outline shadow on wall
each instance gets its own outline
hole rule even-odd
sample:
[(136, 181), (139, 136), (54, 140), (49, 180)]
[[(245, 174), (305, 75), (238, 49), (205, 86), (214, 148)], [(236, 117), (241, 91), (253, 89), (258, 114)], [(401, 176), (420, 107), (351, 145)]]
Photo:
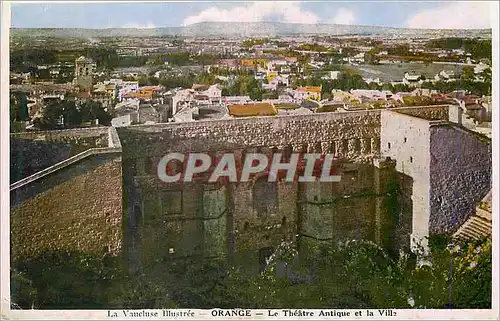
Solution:
[(71, 145), (66, 143), (58, 142), (36, 141), (24, 139), (10, 139), (10, 183), (13, 183), (51, 166), (70, 157), (79, 152)]

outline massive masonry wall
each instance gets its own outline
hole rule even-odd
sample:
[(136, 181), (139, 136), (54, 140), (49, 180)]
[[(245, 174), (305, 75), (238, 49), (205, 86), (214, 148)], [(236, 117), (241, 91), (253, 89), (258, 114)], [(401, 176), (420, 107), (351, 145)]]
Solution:
[[(136, 264), (203, 253), (210, 255), (233, 252), (244, 253), (254, 261), (283, 239), (294, 240), (298, 237), (333, 242), (349, 239), (367, 239), (398, 248), (408, 248), (411, 229), (411, 207), (412, 179), (408, 176), (396, 174), (394, 170), (373, 167), (372, 161), (380, 156), (380, 110), (300, 116), (268, 117), (146, 126), (133, 126), (118, 129), (123, 151), (124, 183), (124, 204), (128, 258)], [(238, 164), (245, 153), (256, 152), (272, 153), (280, 151), (332, 153), (336, 156), (335, 166), (342, 179), (339, 183), (302, 184), (281, 182), (268, 183), (265, 176), (246, 183), (217, 186), (209, 184), (163, 184), (156, 178), (156, 163), (169, 152), (207, 152), (215, 155), (226, 152), (234, 152)], [(436, 106), (430, 111), (425, 109), (412, 111), (425, 118), (433, 111), (447, 111), (449, 106)], [(392, 189), (390, 180), (402, 186), (402, 194)]]
[[(284, 239), (294, 240), (299, 230), (297, 210), (298, 185), (283, 182), (267, 183), (265, 177), (251, 182), (221, 186), (210, 184), (179, 184), (175, 186), (165, 186), (156, 178), (156, 163), (169, 152), (209, 152), (215, 154), (232, 151), (240, 163), (244, 153), (257, 152), (271, 153), (275, 151), (305, 151), (332, 152), (345, 162), (350, 158), (369, 161), (379, 149), (379, 112), (360, 112), (355, 113), (286, 117), (264, 117), (218, 121), (202, 121), (193, 123), (167, 124), (152, 126), (133, 126), (117, 129), (123, 149), (124, 183), (124, 207), (126, 219), (127, 256), (131, 259), (131, 265), (148, 265), (153, 259), (182, 257), (203, 253), (210, 256), (226, 253), (240, 253), (243, 260), (249, 259), (254, 263), (261, 259), (261, 255)], [(332, 237), (333, 227), (327, 237)]]
[(477, 205), (491, 188), (492, 164), (491, 141), (486, 137), (453, 124), (435, 124), (430, 127), (430, 213), (429, 228), (431, 234), (448, 233), (453, 232), (473, 214)]
[(120, 253), (122, 241), (122, 190), (121, 157), (120, 153), (109, 153), (87, 157), (80, 161), (11, 191), (11, 251), (12, 263), (16, 263), (36, 256), (46, 251), (66, 250), (100, 254), (105, 253), (116, 255)]

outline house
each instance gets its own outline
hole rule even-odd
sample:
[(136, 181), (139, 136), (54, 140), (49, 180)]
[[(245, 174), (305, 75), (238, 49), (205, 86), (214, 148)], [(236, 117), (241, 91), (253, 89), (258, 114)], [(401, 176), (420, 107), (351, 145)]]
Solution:
[(267, 83), (262, 84), (262, 88), (265, 90), (276, 90), (280, 82), (280, 78), (277, 77), (273, 79), (266, 84)]
[(110, 95), (105, 91), (94, 91), (92, 94), (92, 100), (95, 101), (100, 102), (105, 109), (107, 109), (112, 108), (115, 101), (115, 98), (111, 95)]
[(474, 68), (474, 72), (475, 74), (479, 74), (488, 69), (490, 69), (490, 65), (489, 67), (488, 65), (483, 63), (481, 63), (477, 64)]
[(320, 99), (321, 101), (321, 95), (322, 87), (320, 86), (306, 86), (304, 87), (298, 87), (294, 92), (294, 98), (297, 100), (306, 100), (306, 99), (319, 101)]
[(339, 75), (340, 75), (340, 71), (329, 71), (329, 73), (321, 78), (324, 79), (334, 80), (338, 79)]
[(414, 71), (410, 71), (412, 72), (406, 72), (404, 76), (403, 83), (403, 84), (408, 85), (415, 85), (420, 84), (422, 83), (421, 78), (422, 78), (421, 74)]
[(353, 95), (351, 93), (336, 89), (333, 89), (331, 93), (332, 95), (332, 101), (339, 102), (349, 102), (353, 100), (356, 100), (357, 102), (357, 97), (356, 97)]
[(222, 102), (229, 105), (230, 104), (244, 104), (250, 102), (251, 100), (249, 96), (225, 96), (223, 97), (222, 98)]
[(160, 90), (160, 86), (145, 86), (143, 87), (139, 87), (139, 89), (135, 91), (129, 92), (122, 96), (122, 99), (126, 100), (133, 99), (139, 99), (145, 101), (151, 101), (156, 92)]
[(373, 84), (381, 85), (382, 83), (382, 82), (379, 77), (372, 79), (374, 78), (367, 78), (363, 77), (363, 80), (368, 84), (375, 83)]
[(205, 96), (212, 102), (220, 103), (222, 95), (221, 96), (222, 91), (218, 84), (211, 85), (207, 85), (193, 84), (192, 88), (195, 92), (197, 96)]
[(454, 81), (459, 78), (459, 75), (454, 72), (455, 71), (449, 70), (443, 70), (439, 72), (434, 78), (436, 81), (440, 81), (449, 82)]
[(358, 54), (357, 54), (352, 57), (350, 57), (348, 58), (348, 62), (353, 64), (358, 63), (363, 63), (365, 62), (364, 55), (365, 57), (364, 53), (360, 53)]
[(275, 79), (278, 75), (278, 72), (272, 71), (268, 71), (266, 77), (267, 81), (270, 82)]

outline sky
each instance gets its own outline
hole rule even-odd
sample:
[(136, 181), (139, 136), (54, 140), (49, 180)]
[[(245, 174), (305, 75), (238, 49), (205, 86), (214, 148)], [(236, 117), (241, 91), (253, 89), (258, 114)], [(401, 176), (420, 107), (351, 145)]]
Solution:
[(120, 3), (116, 2), (86, 3), (26, 3), (19, 2), (11, 4), (11, 26), (18, 28), (145, 28), (183, 26), (205, 21), (240, 21), (244, 22), (271, 21), (297, 23), (326, 23), (370, 25), (407, 28), (461, 28), (465, 29), (492, 28), (492, 15), (498, 7), (492, 2), (466, 1), (416, 2), (374, 1), (368, 2), (352, 1), (324, 2), (300, 1), (290, 2), (286, 1), (226, 2), (200, 1), (196, 2), (136, 2)]

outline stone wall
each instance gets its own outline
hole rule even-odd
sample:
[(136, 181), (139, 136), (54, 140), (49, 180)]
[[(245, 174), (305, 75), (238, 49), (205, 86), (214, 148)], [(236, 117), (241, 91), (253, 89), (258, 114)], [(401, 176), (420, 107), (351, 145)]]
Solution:
[(37, 255), (45, 251), (67, 250), (82, 251), (89, 253), (108, 253), (114, 255), (119, 254), (122, 244), (122, 188), (121, 157), (119, 152), (88, 157), (81, 161), (66, 167), (19, 188), (11, 191), (11, 258), (14, 263)]
[(430, 234), (449, 233), (453, 232), (473, 214), (477, 205), (491, 188), (492, 162), (491, 143), (489, 139), (479, 134), (451, 124), (437, 124), (430, 127), (430, 212), (429, 229)]
[(391, 109), (389, 110), (415, 117), (431, 121), (441, 120), (445, 120), (445, 121), (449, 120), (449, 105), (434, 105), (436, 106), (413, 107), (403, 107)]
[(10, 182), (13, 183), (77, 154), (91, 148), (108, 147), (109, 130), (105, 127), (98, 128), (74, 129), (66, 130), (14, 133), (10, 134)]
[(74, 153), (72, 150), (72, 146), (68, 144), (55, 142), (37, 141), (22, 139), (10, 139), (10, 183), (15, 182), (53, 165), (70, 157)]
[(389, 157), (396, 160), (396, 170), (400, 173), (408, 176), (412, 178), (412, 213), (413, 239), (414, 243), (420, 243), (425, 246), (425, 237), (429, 235), (428, 227), (430, 207), (429, 209), (430, 169), (430, 142), (429, 121), (424, 119), (390, 111), (383, 111), (381, 117), (381, 148), (380, 152), (382, 157)]
[(381, 148), (380, 152), (382, 157), (390, 157), (396, 160), (396, 168), (398, 172), (411, 178), (412, 234), (414, 245), (418, 243), (426, 247), (426, 239), (429, 235), (451, 233), (472, 214), (477, 204), (491, 188), (491, 147), (489, 139), (479, 134), (468, 130), (460, 125), (441, 121), (431, 121), (390, 111), (383, 111), (381, 117)]
[(62, 130), (40, 131), (13, 133), (10, 134), (11, 139), (25, 139), (37, 141), (55, 142), (64, 143), (76, 146), (80, 146), (89, 148), (104, 147), (108, 146), (109, 127), (96, 127), (94, 128), (89, 128), (67, 129)]
[(124, 158), (139, 158), (143, 156), (156, 156), (161, 157), (170, 151), (181, 152), (221, 151), (243, 149), (251, 147), (263, 147), (283, 149), (289, 146), (295, 151), (301, 151), (306, 144), (311, 150), (319, 147), (322, 152), (334, 151), (341, 158), (356, 158), (369, 157), (379, 149), (380, 111), (363, 111), (344, 113), (326, 113), (319, 115), (284, 116), (272, 117), (256, 117), (240, 119), (204, 121), (174, 124), (163, 124), (148, 126), (133, 126), (117, 129), (122, 145), (135, 147), (124, 152)]

